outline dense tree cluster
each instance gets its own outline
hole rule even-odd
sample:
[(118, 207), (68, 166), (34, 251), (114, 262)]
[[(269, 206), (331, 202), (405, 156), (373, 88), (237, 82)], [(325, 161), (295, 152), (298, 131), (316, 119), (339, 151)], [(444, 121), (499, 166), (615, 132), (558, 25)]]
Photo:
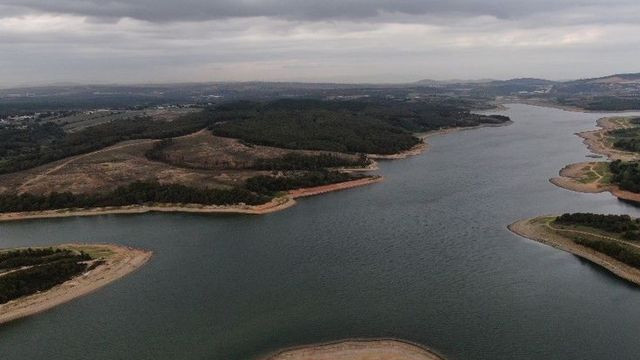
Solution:
[(609, 168), (612, 174), (613, 174), (612, 181), (623, 189), (633, 192), (640, 193), (640, 163), (634, 162), (623, 162), (619, 160), (609, 163)]
[(626, 128), (609, 131), (609, 135), (614, 137), (613, 145), (617, 148), (626, 151), (636, 152), (640, 152), (640, 127), (633, 127), (631, 128)]
[(293, 153), (289, 153), (280, 157), (274, 158), (263, 158), (256, 160), (251, 167), (257, 170), (298, 170), (319, 171), (327, 168), (350, 167), (367, 167), (371, 162), (367, 157), (363, 155), (355, 159), (348, 158), (344, 156), (340, 156), (332, 154), (326, 154), (308, 155)]
[(265, 203), (271, 199), (267, 196), (253, 193), (248, 190), (240, 188), (222, 189), (202, 189), (175, 184), (160, 184), (152, 182), (136, 182), (126, 186), (122, 186), (111, 192), (99, 194), (52, 193), (48, 195), (20, 194), (0, 194), (0, 212), (18, 212), (73, 208), (86, 208), (110, 206), (122, 206), (135, 204), (160, 203), (194, 203), (206, 205), (228, 205), (241, 203), (255, 205)]
[(365, 175), (357, 175), (333, 171), (318, 171), (301, 174), (296, 174), (285, 176), (258, 176), (247, 179), (246, 188), (255, 192), (265, 194), (273, 194), (278, 192), (308, 187), (312, 187), (354, 180), (366, 177)]
[(84, 253), (78, 254), (68, 250), (44, 249), (40, 250), (29, 249), (0, 253), (0, 270), (7, 273), (0, 275), (0, 304), (41, 291), (45, 291), (74, 277), (86, 271), (87, 267), (85, 261), (91, 260), (90, 256)]
[(633, 267), (640, 268), (640, 253), (632, 246), (621, 243), (610, 241), (606, 241), (582, 238), (581, 236), (573, 239), (575, 243), (591, 248), (595, 250)]
[(614, 233), (624, 233), (630, 231), (636, 231), (640, 229), (640, 221), (637, 219), (633, 219), (627, 215), (608, 215), (588, 213), (575, 213), (571, 214), (567, 213), (556, 218), (555, 223), (562, 225), (580, 225), (589, 227)]
[(454, 127), (504, 123), (510, 119), (502, 116), (488, 116), (472, 114), (466, 109), (457, 105), (421, 102), (409, 102), (377, 100), (373, 101), (344, 101), (290, 100), (286, 99), (265, 103), (249, 102), (245, 101), (221, 105), (209, 112), (214, 134), (227, 137), (239, 138), (250, 143), (294, 149), (322, 150), (353, 153), (393, 154), (411, 148), (421, 141), (411, 133)]
[(77, 254), (71, 250), (50, 248), (36, 249), (28, 248), (28, 249), (5, 252), (0, 253), (0, 271), (25, 266), (31, 266), (55, 261), (63, 259), (67, 259), (88, 260), (88, 255), (84, 254)]
[(173, 138), (167, 138), (155, 143), (153, 147), (144, 154), (150, 160), (162, 162), (167, 162), (167, 156), (165, 150), (175, 143), (174, 142)]
[[(121, 141), (148, 138), (166, 138), (184, 135), (206, 127), (208, 123), (204, 113), (193, 113), (170, 122), (153, 119), (149, 117), (140, 117), (112, 122), (89, 127), (83, 130), (71, 133), (65, 133), (59, 125), (51, 123), (29, 125), (23, 128), (13, 127), (0, 128), (0, 134), (3, 140), (0, 146), (0, 174), (17, 171), (30, 168), (67, 157), (89, 152), (113, 145)], [(5, 134), (9, 140), (4, 142)]]

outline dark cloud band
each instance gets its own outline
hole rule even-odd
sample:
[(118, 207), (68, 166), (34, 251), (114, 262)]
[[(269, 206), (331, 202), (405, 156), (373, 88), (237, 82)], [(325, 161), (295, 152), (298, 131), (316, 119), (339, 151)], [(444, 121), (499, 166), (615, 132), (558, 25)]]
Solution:
[(590, 6), (610, 6), (634, 4), (636, 0), (483, 0), (296, 0), (109, 0), (0, 0), (0, 4), (19, 6), (35, 11), (71, 14), (103, 18), (121, 18), (126, 17), (155, 22), (182, 21), (199, 21), (224, 18), (265, 16), (283, 18), (291, 20), (364, 19), (372, 19), (383, 13), (417, 15), (444, 15), (477, 16), (486, 15), (501, 18), (518, 18), (540, 13)]

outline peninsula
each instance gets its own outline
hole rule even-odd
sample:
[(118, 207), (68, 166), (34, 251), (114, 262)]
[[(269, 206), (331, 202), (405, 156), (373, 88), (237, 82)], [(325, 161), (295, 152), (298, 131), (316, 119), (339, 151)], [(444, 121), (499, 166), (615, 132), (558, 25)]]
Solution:
[[(89, 114), (52, 113), (43, 119), (0, 128), (0, 135), (7, 139), (4, 152), (0, 152), (0, 221), (55, 217), (152, 212), (175, 212), (266, 214), (293, 206), (297, 198), (368, 185), (382, 181), (382, 177), (370, 173), (377, 168), (375, 160), (397, 159), (418, 154), (429, 148), (424, 137), (437, 133), (486, 126), (500, 126), (512, 123), (506, 116), (472, 114), (467, 103), (373, 100), (345, 101), (284, 99), (265, 102), (240, 101), (186, 111), (180, 108), (158, 113), (134, 113), (126, 118), (126, 112), (108, 120)], [(27, 135), (33, 138), (28, 144), (21, 140)]]
[(569, 252), (599, 265), (620, 277), (636, 284), (640, 285), (640, 221), (625, 215), (604, 215), (585, 213), (577, 213), (558, 216), (545, 216), (518, 221), (508, 226), (509, 230), (520, 236)]
[(153, 254), (149, 251), (135, 249), (119, 245), (77, 244), (68, 244), (45, 248), (11, 249), (0, 251), (0, 302), (0, 324), (45, 311), (56, 306), (92, 292), (134, 271), (145, 264)]

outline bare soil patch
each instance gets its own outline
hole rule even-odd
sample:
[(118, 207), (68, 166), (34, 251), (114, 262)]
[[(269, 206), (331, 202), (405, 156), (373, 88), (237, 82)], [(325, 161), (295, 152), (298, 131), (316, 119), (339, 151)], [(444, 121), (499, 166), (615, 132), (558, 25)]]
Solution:
[(444, 360), (439, 355), (421, 346), (398, 340), (348, 340), (346, 341), (288, 349), (266, 358), (263, 360)]

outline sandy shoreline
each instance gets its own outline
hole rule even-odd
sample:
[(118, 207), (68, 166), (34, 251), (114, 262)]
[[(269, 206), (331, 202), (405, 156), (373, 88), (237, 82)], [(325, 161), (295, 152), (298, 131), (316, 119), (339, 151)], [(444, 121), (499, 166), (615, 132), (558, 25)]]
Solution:
[(556, 248), (573, 254), (599, 265), (620, 277), (636, 284), (640, 286), (640, 270), (625, 264), (611, 257), (587, 247), (577, 244), (570, 239), (559, 234), (548, 227), (544, 221), (548, 220), (551, 216), (546, 216), (530, 219), (520, 220), (508, 226), (509, 230), (518, 235)]
[(369, 340), (353, 339), (336, 342), (297, 347), (282, 350), (274, 354), (262, 359), (263, 360), (443, 360), (445, 359), (432, 351), (420, 345), (401, 340), (391, 339), (373, 339)]
[[(148, 212), (218, 214), (239, 214), (262, 215), (284, 210), (297, 204), (295, 199), (305, 197), (318, 195), (330, 192), (344, 190), (376, 183), (383, 181), (383, 176), (373, 176), (368, 178), (309, 188), (305, 188), (289, 191), (287, 195), (275, 198), (270, 202), (260, 205), (227, 205), (223, 206), (194, 204), (170, 204), (134, 205), (115, 207), (105, 207), (85, 209), (63, 209), (26, 212), (0, 213), (0, 222), (50, 218), (57, 218), (83, 216), (94, 216), (114, 214), (140, 214)], [(374, 161), (366, 168), (340, 169), (345, 172), (366, 172), (379, 169), (376, 160), (391, 160), (402, 159), (420, 154), (428, 150), (430, 146), (425, 140), (432, 136), (487, 127), (498, 127), (512, 125), (512, 120), (499, 124), (482, 124), (477, 126), (449, 128), (416, 134), (423, 141), (409, 150), (391, 155), (384, 155), (368, 154), (369, 158)]]
[(82, 250), (107, 251), (111, 253), (105, 259), (105, 264), (99, 266), (94, 269), (74, 278), (47, 291), (20, 298), (0, 305), (0, 324), (8, 322), (48, 310), (54, 307), (90, 293), (108, 284), (129, 274), (145, 264), (152, 257), (152, 252), (116, 245), (87, 245), (69, 244), (54, 247)]
[(607, 143), (606, 134), (609, 131), (624, 128), (617, 121), (622, 117), (605, 117), (597, 120), (597, 125), (600, 129), (581, 132), (576, 134), (585, 140), (583, 142), (592, 153), (599, 155), (605, 156), (610, 160), (616, 160), (629, 161), (640, 160), (640, 154), (613, 148)]
[(306, 197), (363, 186), (384, 181), (382, 176), (371, 177), (333, 184), (309, 188), (304, 188), (290, 191), (287, 195), (275, 198), (269, 202), (261, 205), (210, 206), (197, 204), (164, 204), (142, 205), (132, 205), (117, 207), (106, 207), (86, 209), (65, 209), (27, 212), (5, 213), (0, 213), (0, 222), (50, 218), (77, 217), (106, 215), (113, 214), (140, 214), (152, 212), (175, 213), (225, 214), (237, 214), (260, 215), (272, 213), (286, 209), (296, 204), (295, 198)]

